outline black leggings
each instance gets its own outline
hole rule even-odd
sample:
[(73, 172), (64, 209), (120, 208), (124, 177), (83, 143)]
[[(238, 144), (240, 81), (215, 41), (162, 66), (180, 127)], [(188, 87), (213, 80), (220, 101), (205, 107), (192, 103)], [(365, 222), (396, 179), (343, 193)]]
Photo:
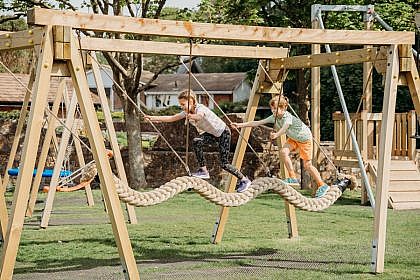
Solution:
[(206, 165), (203, 153), (203, 145), (206, 144), (217, 143), (219, 148), (219, 152), (221, 164), (221, 167), (228, 172), (240, 179), (242, 179), (244, 176), (239, 170), (229, 163), (228, 157), (229, 157), (230, 144), (231, 140), (231, 133), (229, 129), (230, 128), (226, 128), (221, 135), (222, 136), (216, 137), (213, 135), (206, 132), (197, 137), (193, 139), (193, 148), (198, 162), (200, 167), (206, 166)]

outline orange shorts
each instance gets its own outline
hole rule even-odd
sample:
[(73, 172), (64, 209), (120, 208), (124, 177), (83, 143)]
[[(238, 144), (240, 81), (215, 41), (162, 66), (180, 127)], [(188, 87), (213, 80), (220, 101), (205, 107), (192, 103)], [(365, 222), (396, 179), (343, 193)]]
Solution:
[(312, 144), (312, 140), (309, 140), (305, 142), (299, 142), (290, 138), (288, 138), (286, 143), (290, 146), (290, 150), (291, 152), (297, 150), (299, 150), (299, 155), (301, 159), (306, 160), (311, 160), (312, 158), (313, 151)]

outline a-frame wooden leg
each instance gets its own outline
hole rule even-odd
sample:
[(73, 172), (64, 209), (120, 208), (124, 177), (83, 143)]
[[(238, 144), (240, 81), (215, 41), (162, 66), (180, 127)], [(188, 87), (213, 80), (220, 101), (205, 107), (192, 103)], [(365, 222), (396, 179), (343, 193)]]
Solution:
[[(260, 92), (260, 82), (263, 81), (265, 76), (260, 66), (259, 65), (250, 95), (247, 110), (245, 116), (244, 122), (251, 121), (255, 118), (255, 116), (259, 101), (260, 97), (259, 90)], [(244, 128), (240, 131), (241, 135), (238, 140), (232, 164), (237, 168), (241, 167), (247, 146), (246, 142), (248, 141), (251, 131), (251, 128)], [(213, 233), (211, 238), (211, 242), (215, 244), (220, 243), (222, 239), (225, 226), (228, 217), (229, 211), (229, 207), (221, 207), (221, 211), (219, 216), (215, 223)], [(225, 190), (227, 192), (233, 192), (235, 189), (237, 178), (231, 175), (229, 182)]]
[(53, 61), (53, 49), (52, 30), (51, 26), (46, 26), (41, 48), (44, 51), (40, 52), (37, 68), (36, 82), (34, 86), (30, 112), (23, 147), (22, 158), (20, 166), (20, 171), (17, 180), (10, 217), (8, 224), (8, 229), (2, 249), (0, 269), (1, 269), (0, 279), (12, 279), (13, 271), (15, 264), (22, 231), (26, 208), (29, 197), (30, 187), (31, 185), (40, 136), (41, 129), (50, 81), (50, 77)]
[(30, 197), (27, 208), (26, 212), (26, 216), (31, 217), (33, 214), (37, 196), (42, 178), (42, 172), (44, 169), (46, 161), (50, 147), (53, 135), (55, 133), (56, 123), (56, 119), (53, 117), (57, 116), (59, 108), (63, 95), (65, 88), (65, 80), (61, 80), (57, 92), (53, 105), (51, 112), (54, 116), (49, 115), (47, 118), (47, 122), (48, 126), (45, 134), (44, 141), (38, 161), (37, 169), (38, 171), (33, 181)]
[[(28, 112), (28, 109), (27, 109), (31, 95), (31, 92), (26, 90), (23, 104), (20, 113), (14, 139), (9, 156), (2, 182), (1, 181), (0, 196), (0, 231), (2, 237), (5, 237), (8, 221), (8, 216), (6, 200), (5, 201), (4, 193), (6, 190), (9, 180), (8, 170), (13, 167), (13, 165), (18, 147), (19, 147), (19, 142), (23, 127), (25, 123)], [(28, 85), (28, 89), (32, 89), (34, 81), (34, 70), (32, 66)]]
[(83, 70), (83, 62), (77, 47), (76, 38), (72, 37), (70, 50), (71, 54), (71, 59), (68, 63), (68, 67), (71, 73), (81, 111), (88, 136), (94, 159), (96, 163), (101, 183), (100, 185), (104, 197), (116, 242), (126, 278), (133, 279), (139, 279), (139, 274), (132, 249), (119, 198), (117, 194), (112, 172), (108, 157), (107, 156), (103, 138), (92, 100), (91, 100), (89, 88), (85, 74)]
[(411, 71), (407, 72), (406, 74), (406, 78), (410, 93), (418, 118), (420, 118), (420, 79), (418, 71), (416, 65), (416, 63), (413, 56), (411, 63)]
[[(50, 217), (53, 206), (55, 194), (63, 164), (67, 148), (71, 135), (71, 133), (68, 129), (64, 128), (62, 134), (58, 152), (55, 163), (48, 193), (45, 203), (40, 226), (44, 228), (48, 227)], [(65, 124), (66, 127), (72, 129), (74, 122), (74, 116), (77, 104), (77, 98), (75, 94), (73, 94), (68, 110), (66, 119)]]
[[(114, 159), (116, 166), (119, 178), (128, 185), (126, 174), (124, 167), (122, 158), (117, 139), (115, 129), (113, 124), (112, 117), (103, 84), (102, 77), (100, 71), (99, 66), (96, 61), (96, 54), (93, 52), (91, 52), (92, 60), (92, 69), (97, 87), (105, 120), (106, 125), (110, 141), (114, 156)], [(128, 204), (126, 204), (129, 222), (132, 224), (137, 224), (137, 219), (134, 207)]]
[(376, 202), (374, 222), (374, 235), (372, 243), (372, 271), (376, 273), (383, 273), (384, 265), (385, 246), (386, 234), (387, 211), (388, 203), (388, 194), (390, 175), (391, 154), (396, 101), (397, 87), (399, 75), (399, 70), (398, 47), (395, 45), (391, 45), (388, 51), (388, 56), (386, 78), (385, 82), (383, 106), (383, 115), (381, 131), (378, 164), (378, 174), (376, 182)]

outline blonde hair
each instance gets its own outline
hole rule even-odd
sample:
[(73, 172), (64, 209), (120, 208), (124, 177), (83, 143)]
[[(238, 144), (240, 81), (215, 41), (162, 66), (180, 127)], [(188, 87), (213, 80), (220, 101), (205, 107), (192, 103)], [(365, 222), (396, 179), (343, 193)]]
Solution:
[(197, 98), (194, 92), (191, 90), (185, 89), (187, 90), (183, 90), (178, 96), (178, 100), (184, 99), (186, 100), (190, 99), (193, 100), (194, 104), (198, 103), (197, 102)]
[(287, 108), (288, 104), (288, 98), (282, 95), (276, 95), (270, 100), (269, 105), (272, 107), (276, 108), (278, 106), (280, 108)]

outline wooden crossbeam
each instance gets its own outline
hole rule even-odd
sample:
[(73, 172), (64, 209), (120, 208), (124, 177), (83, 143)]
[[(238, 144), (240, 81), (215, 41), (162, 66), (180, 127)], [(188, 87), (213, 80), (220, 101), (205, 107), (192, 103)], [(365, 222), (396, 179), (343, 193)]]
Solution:
[(319, 43), (320, 44), (350, 44), (363, 45), (367, 44), (378, 45), (403, 44), (414, 44), (415, 40), (414, 32), (380, 31), (338, 30), (319, 30), (300, 28), (292, 28), (270, 27), (236, 25), (201, 23), (182, 21), (163, 20), (117, 16), (101, 15), (67, 11), (62, 11), (38, 8), (35, 8), (28, 11), (28, 23), (38, 25), (59, 25), (70, 26), (77, 29), (126, 33), (172, 37), (195, 38), (235, 41), (262, 42), (285, 42), (301, 44)]
[(20, 49), (31, 48), (35, 46), (40, 44), (42, 37), (42, 28), (36, 28), (17, 32), (12, 32), (4, 33), (0, 35), (0, 51), (5, 50), (15, 50)]
[(383, 47), (379, 49), (377, 48), (370, 48), (335, 52), (309, 55), (304, 55), (285, 58), (275, 59), (271, 60), (270, 65), (270, 70), (283, 69), (295, 69), (308, 68), (322, 66), (340, 65), (379, 61), (386, 61), (387, 57), (387, 47)]
[[(125, 52), (149, 54), (189, 55), (190, 49), (190, 45), (185, 43), (161, 42), (153, 41), (124, 40), (122, 39), (114, 39), (92, 38), (85, 37), (80, 40), (81, 49), (85, 50), (106, 51)], [(192, 49), (192, 56), (199, 56), (222, 57), (268, 59), (287, 57), (287, 49), (280, 47), (264, 47), (244, 46), (222, 45), (200, 44), (193, 44)]]

